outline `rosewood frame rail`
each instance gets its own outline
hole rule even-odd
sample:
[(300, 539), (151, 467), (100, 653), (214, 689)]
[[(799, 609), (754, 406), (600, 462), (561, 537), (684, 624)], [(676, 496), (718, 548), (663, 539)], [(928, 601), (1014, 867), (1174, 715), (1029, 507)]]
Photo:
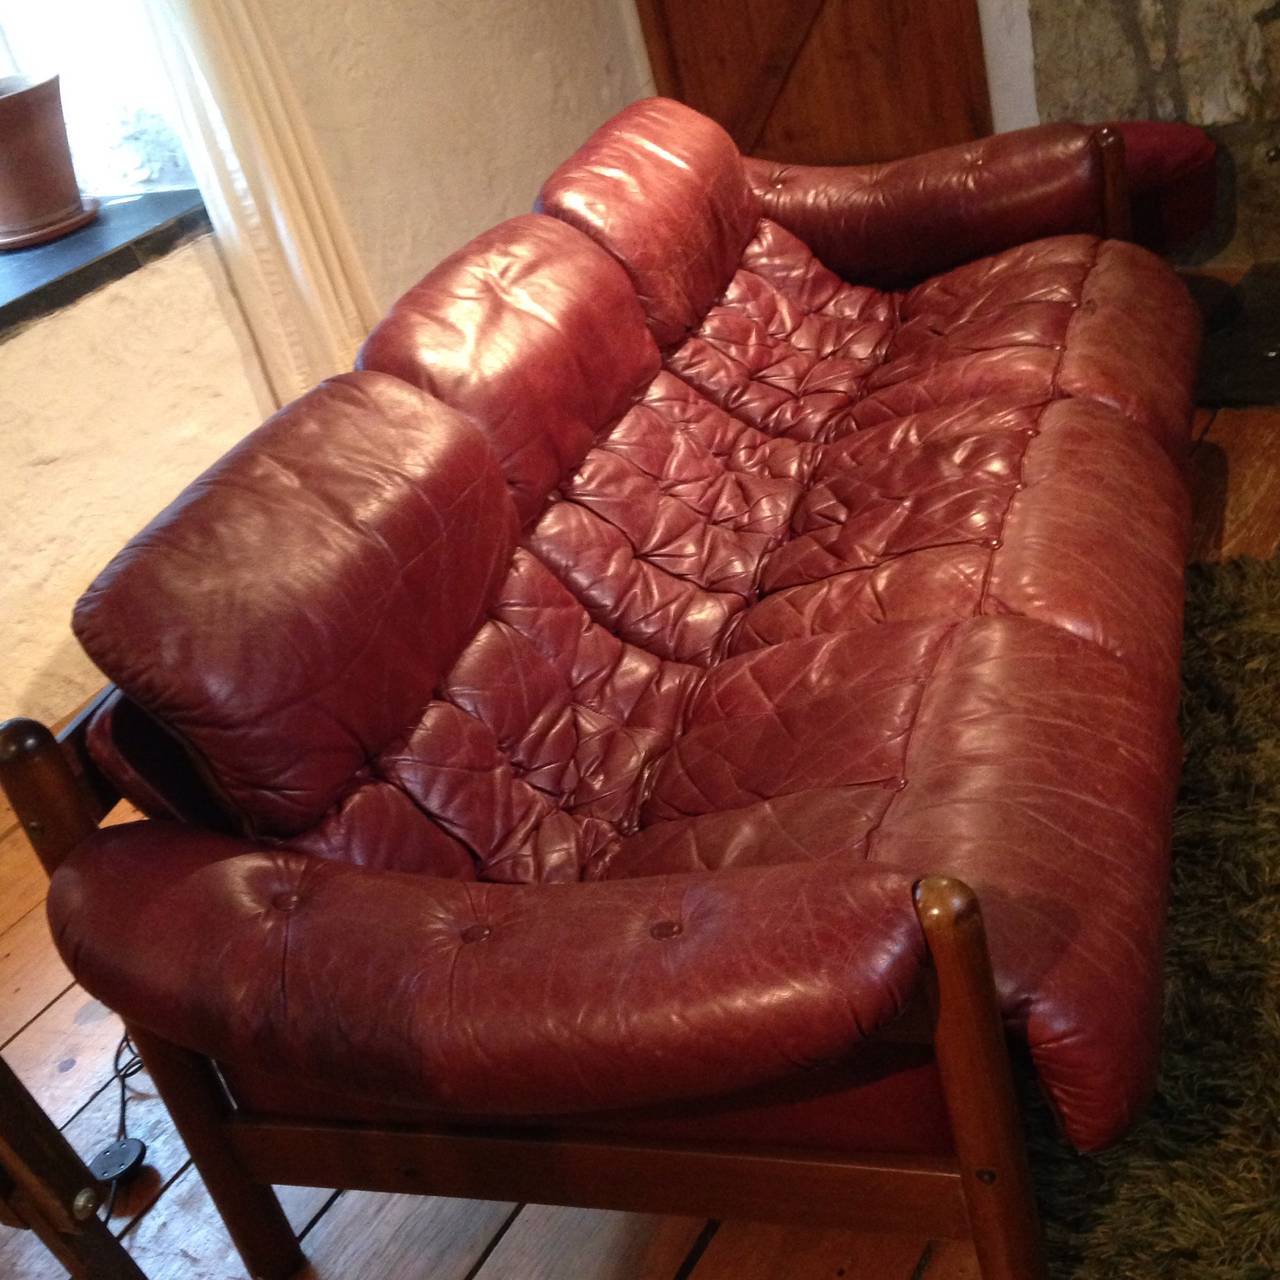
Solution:
[(95, 1178), (7, 1064), (0, 1060), (0, 1226), (32, 1230), (56, 1259), (77, 1280), (145, 1280), (145, 1276), (97, 1213), (103, 1196)]
[[(305, 1260), (271, 1186), (276, 1183), (778, 1222), (972, 1239), (984, 1280), (1046, 1280), (1048, 1272), (979, 904), (971, 889), (954, 879), (929, 877), (916, 885), (915, 903), (931, 962), (913, 1006), (885, 1033), (888, 1040), (932, 1046), (951, 1123), (954, 1151), (948, 1157), (884, 1154), (866, 1156), (640, 1143), (503, 1129), (328, 1124), (255, 1114), (234, 1104), (213, 1061), (132, 1025), (129, 1031), (250, 1273), (257, 1280), (286, 1280)], [(119, 797), (88, 758), (83, 732), (95, 701), (56, 738), (39, 722), (19, 719), (0, 724), (0, 782), (49, 874), (98, 824)]]

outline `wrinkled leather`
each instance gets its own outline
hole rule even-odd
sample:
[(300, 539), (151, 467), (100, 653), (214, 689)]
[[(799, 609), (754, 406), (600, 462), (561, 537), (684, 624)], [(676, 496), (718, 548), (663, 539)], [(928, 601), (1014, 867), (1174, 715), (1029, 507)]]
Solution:
[[(1174, 724), (1187, 504), (1174, 460), (1185, 441), (1197, 329), (1188, 299), (1168, 270), (1142, 251), (1079, 233), (1013, 246), (895, 293), (834, 272), (761, 208), (726, 137), (685, 108), (653, 101), (604, 126), (543, 190), (547, 212), (506, 222), (452, 256), (399, 302), (362, 351), (363, 372), (328, 383), (255, 433), (117, 557), (77, 610), (77, 634), (127, 699), (174, 736), (252, 842), (235, 844), (171, 826), (98, 837), (56, 876), (52, 908), (62, 951), (85, 986), (149, 1028), (253, 1071), (270, 1054), (306, 1081), (469, 1114), (605, 1110), (784, 1084), (797, 1065), (839, 1060), (907, 998), (922, 958), (908, 891), (914, 877), (946, 871), (979, 888), (1007, 1025), (1025, 1037), (1069, 1137), (1082, 1148), (1104, 1145), (1127, 1125), (1153, 1080), (1169, 817), (1179, 758)], [(1043, 198), (988, 186), (995, 248), (1053, 205), (1065, 231), (1087, 231), (1077, 132), (1030, 133), (990, 155)], [(717, 924), (668, 965), (650, 929), (688, 896)], [(978, 197), (957, 206), (957, 235), (980, 218)], [(152, 901), (191, 929), (157, 929)], [(495, 931), (459, 947), (458, 925)], [(214, 962), (205, 937), (234, 939)]]
[[(626, 640), (668, 658), (702, 665), (755, 646), (822, 630), (854, 630), (883, 621), (1017, 612), (1057, 622), (1138, 663), (1166, 685), (1176, 677), (1188, 504), (1175, 468), (1150, 438), (1100, 401), (1063, 399), (1054, 381), (1099, 241), (1064, 237), (964, 268), (898, 296), (846, 285), (825, 269), (788, 233), (764, 221), (723, 299), (636, 397), (631, 358), (594, 376), (615, 417), (598, 411), (557, 479), (536, 492), (522, 481), (521, 460), (560, 432), (554, 411), (523, 393), (531, 363), (543, 387), (567, 387), (570, 402), (594, 333), (606, 332), (625, 358), (645, 337), (637, 313), (611, 304), (607, 328), (599, 320), (605, 255), (584, 253), (585, 237), (547, 219), (523, 218), (486, 233), (411, 290), (367, 343), (361, 360), (429, 387), (472, 416), (502, 451), (508, 438), (525, 442), (524, 452), (503, 466), (517, 492), (545, 507), (524, 541), (601, 623)], [(487, 328), (449, 337), (452, 282), (460, 274), (494, 300), (513, 271), (541, 303), (535, 359), (512, 363), (501, 354), (521, 345), (528, 321), (520, 299), (487, 307)], [(1173, 449), (1186, 434), (1186, 404), (1171, 403), (1163, 415), (1134, 414)], [(1164, 383), (1186, 397), (1187, 375), (1170, 367)], [(1143, 284), (1158, 294), (1164, 278)], [(1095, 589), (1101, 571), (1112, 587)]]
[[(586, 239), (553, 220), (529, 214), (490, 230), (450, 257), (401, 298), (361, 349), (359, 367), (391, 373), (450, 403), (461, 404), (484, 421), (523, 521), (541, 513), (547, 494), (580, 463), (601, 426), (617, 418), (659, 369), (658, 353), (645, 328), (643, 314), (625, 273)], [(572, 297), (565, 299), (562, 281), (570, 282)]]
[(924, 954), (907, 874), (863, 865), (792, 867), (530, 889), (367, 870), (155, 822), (100, 831), (58, 871), (51, 890), (49, 916), (59, 947), (87, 986), (131, 1021), (186, 1046), (232, 1061), (270, 1062), (276, 1070), (368, 1097), (430, 1104), (477, 1115), (580, 1111), (729, 1092), (845, 1059), (868, 1034), (897, 1015), (913, 991)]
[(87, 653), (131, 698), (181, 736), (225, 801), (242, 816), (245, 829), (266, 834), (301, 832), (326, 811), (369, 758), (400, 732), (475, 628), (510, 561), (515, 524), (502, 476), (486, 444), (452, 410), (387, 375), (360, 373), (332, 379), (284, 409), (196, 480), (113, 560), (79, 600), (72, 625)]
[(1103, 231), (1103, 175), (1096, 128), (1070, 124), (1051, 124), (997, 135), (903, 159), (860, 166), (827, 167), (792, 165), (748, 158), (744, 168), (766, 216), (792, 231), (831, 269), (841, 276), (884, 287), (902, 286), (1009, 247), (1056, 235)]
[(719, 125), (682, 104), (661, 98), (635, 102), (600, 128), (544, 185), (539, 201), (542, 208), (607, 244), (627, 269), (659, 346), (669, 346), (693, 327), (722, 288), (754, 230), (759, 216), (759, 199), (743, 179), (742, 160), (731, 138)]

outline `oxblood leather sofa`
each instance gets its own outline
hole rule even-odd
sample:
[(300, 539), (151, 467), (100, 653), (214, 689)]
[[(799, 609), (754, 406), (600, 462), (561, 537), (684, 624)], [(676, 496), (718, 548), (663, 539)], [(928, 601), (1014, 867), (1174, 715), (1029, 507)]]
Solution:
[[(51, 865), (50, 919), (75, 977), (126, 1018), (253, 1274), (285, 1275), (299, 1256), (266, 1183), (290, 1181), (972, 1233), (988, 1278), (1043, 1274), (1000, 1024), (1028, 1057), (1071, 1142), (1093, 1150), (1125, 1130), (1151, 1087), (1156, 1056), (1187, 508), (1177, 463), (1188, 436), (1198, 326), (1180, 283), (1145, 250), (1105, 237), (1114, 155), (1096, 130), (1056, 125), (865, 170), (819, 170), (742, 161), (721, 129), (683, 106), (654, 99), (612, 120), (547, 181), (537, 212), (489, 230), (424, 277), (371, 335), (354, 371), (287, 406), (199, 479), (110, 563), (77, 606), (75, 632), (116, 688), (93, 712), (70, 762), (27, 722), (4, 736), (7, 783)], [(71, 788), (71, 772), (130, 796), (153, 820), (90, 833), (102, 804)]]

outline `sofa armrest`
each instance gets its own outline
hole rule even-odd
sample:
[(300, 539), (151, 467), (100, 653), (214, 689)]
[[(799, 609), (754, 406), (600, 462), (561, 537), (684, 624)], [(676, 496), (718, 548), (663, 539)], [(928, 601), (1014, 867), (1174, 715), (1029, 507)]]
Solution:
[(720, 1094), (840, 1059), (901, 1011), (915, 988), (925, 953), (908, 875), (871, 865), (836, 862), (570, 885), (511, 886), (371, 871), (156, 821), (98, 831), (59, 868), (52, 881), (48, 912), (59, 950), (81, 984), (133, 1024), (227, 1063), (263, 1064), (342, 1091), (480, 1114), (551, 1114)]
[(762, 201), (764, 214), (801, 238), (827, 267), (853, 283), (898, 287), (1008, 247), (1052, 235), (1075, 233), (1127, 236), (1127, 204), (1123, 184), (1123, 142), (1108, 128), (1055, 123), (1007, 133), (886, 163), (843, 167), (810, 167), (746, 159), (747, 176)]

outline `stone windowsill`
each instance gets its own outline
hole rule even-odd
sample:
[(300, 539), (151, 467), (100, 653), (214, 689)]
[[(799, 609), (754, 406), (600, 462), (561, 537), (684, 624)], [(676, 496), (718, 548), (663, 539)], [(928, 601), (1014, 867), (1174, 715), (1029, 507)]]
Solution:
[(98, 219), (60, 239), (23, 249), (0, 251), (0, 338), (13, 329), (63, 307), (107, 283), (117, 280), (169, 252), (187, 237), (209, 231), (209, 221), (197, 189), (184, 189), (103, 199)]

